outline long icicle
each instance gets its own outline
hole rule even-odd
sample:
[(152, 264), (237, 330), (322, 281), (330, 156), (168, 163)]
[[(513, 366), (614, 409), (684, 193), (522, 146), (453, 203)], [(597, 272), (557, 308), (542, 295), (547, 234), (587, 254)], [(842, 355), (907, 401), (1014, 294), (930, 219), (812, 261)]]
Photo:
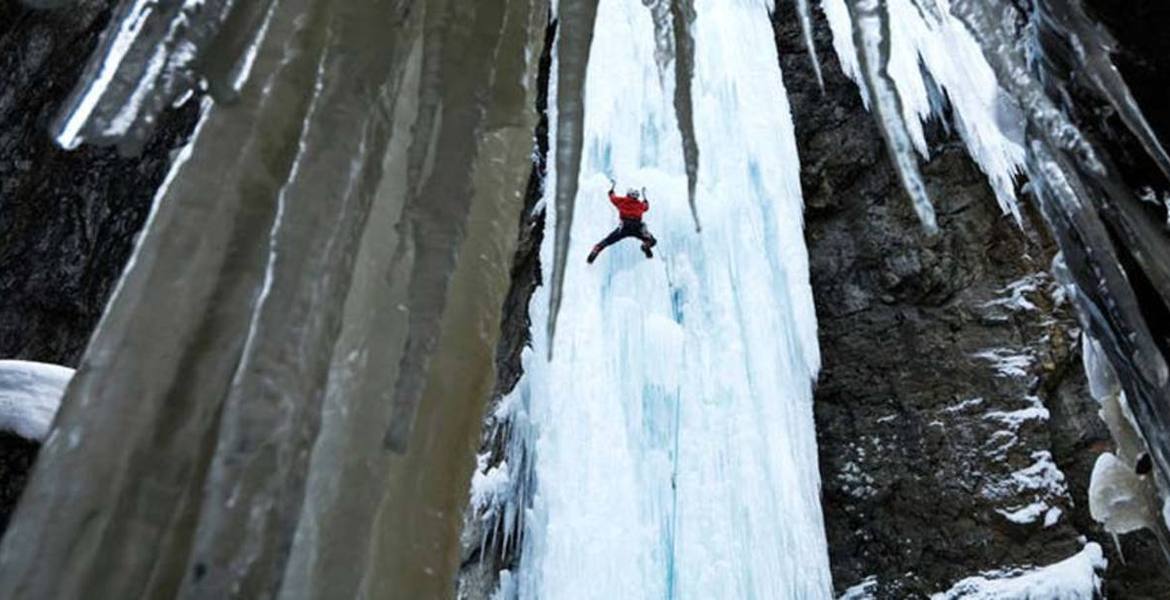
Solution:
[(557, 75), (556, 195), (554, 263), (548, 322), (550, 360), (553, 352), (556, 323), (562, 296), (567, 258), (583, 141), (585, 80), (597, 11), (598, 0), (560, 0), (558, 14), (560, 22), (556, 49)]
[(1147, 153), (1166, 177), (1170, 179), (1170, 157), (1150, 125), (1124, 79), (1111, 58), (1117, 47), (1117, 43), (1107, 31), (1090, 20), (1080, 0), (1046, 0), (1037, 3), (1036, 17), (1050, 22), (1053, 29), (1066, 35), (1075, 54), (1075, 59), (1087, 74), (1096, 91), (1112, 105), (1125, 125), (1138, 139)]
[(692, 88), (695, 48), (691, 27), (696, 17), (692, 0), (672, 0), (670, 8), (675, 42), (675, 83), (674, 106), (682, 143), (688, 183), (688, 200), (696, 231), (701, 231), (701, 226), (697, 211), (696, 193), (699, 157), (699, 148), (696, 140), (693, 113)]
[(853, 24), (854, 44), (857, 49), (862, 74), (874, 112), (902, 183), (926, 232), (932, 235), (937, 233), (937, 224), (933, 207), (918, 169), (914, 146), (907, 131), (900, 100), (897, 90), (887, 71), (887, 65), (890, 55), (890, 29), (889, 16), (885, 0), (852, 0), (847, 3)]
[(808, 51), (811, 64), (820, 90), (824, 93), (824, 85), (819, 58), (816, 51), (813, 33), (810, 8), (808, 0), (796, 0), (796, 6), (806, 47)]

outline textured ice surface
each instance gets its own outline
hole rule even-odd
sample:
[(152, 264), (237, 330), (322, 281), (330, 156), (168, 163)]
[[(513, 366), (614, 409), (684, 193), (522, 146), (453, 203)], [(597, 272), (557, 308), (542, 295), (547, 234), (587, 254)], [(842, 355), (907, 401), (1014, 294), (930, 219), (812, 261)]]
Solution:
[[(617, 598), (692, 597), (827, 598), (831, 588), (821, 518), (810, 384), (819, 364), (802, 221), (797, 155), (765, 2), (712, 0), (695, 2), (694, 122), (700, 160), (696, 196), (704, 232), (696, 234), (687, 202), (686, 169), (673, 107), (673, 76), (656, 68), (652, 12), (635, 0), (602, 0), (586, 83), (583, 154), (554, 359), (546, 363), (547, 333), (537, 328), (517, 394), (533, 426), (535, 491), (517, 590), (524, 598)], [(644, 258), (633, 241), (608, 248), (592, 266), (583, 261), (590, 246), (613, 228), (617, 220), (604, 194), (611, 176), (622, 186), (647, 186), (651, 207), (646, 222), (659, 241), (654, 261)], [(548, 290), (542, 287), (532, 301), (534, 322), (546, 311)], [(553, 247), (546, 238), (541, 261), (547, 267)]]
[(0, 360), (0, 431), (10, 432), (29, 440), (43, 441), (48, 431), (66, 388), (73, 374), (73, 369), (51, 364), (14, 360)]

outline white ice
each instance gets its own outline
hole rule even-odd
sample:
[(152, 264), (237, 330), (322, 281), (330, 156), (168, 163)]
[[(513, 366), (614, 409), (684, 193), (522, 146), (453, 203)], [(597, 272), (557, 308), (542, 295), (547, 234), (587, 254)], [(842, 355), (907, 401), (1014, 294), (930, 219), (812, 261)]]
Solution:
[[(811, 391), (819, 360), (802, 220), (798, 157), (765, 2), (756, 0), (696, 0), (694, 110), (700, 158), (697, 200), (704, 232), (696, 234), (689, 212), (684, 164), (673, 109), (673, 73), (657, 70), (651, 13), (639, 0), (601, 0), (587, 81), (584, 152), (554, 358), (548, 363), (544, 328), (534, 328), (534, 350), (526, 355), (524, 376), (515, 394), (532, 424), (535, 488), (515, 590), (523, 598), (829, 598), (831, 590), (820, 505)], [(654, 260), (644, 258), (634, 240), (607, 249), (592, 266), (584, 262), (589, 248), (617, 224), (616, 214), (604, 195), (612, 175), (620, 188), (646, 186), (651, 206), (646, 222), (659, 241)], [(533, 323), (545, 322), (548, 288), (540, 288), (531, 303)], [(541, 252), (547, 275), (552, 249), (549, 235)]]
[(1104, 452), (1097, 457), (1090, 479), (1089, 496), (1090, 515), (1098, 522), (1102, 523), (1106, 531), (1117, 534), (1125, 534), (1145, 528), (1154, 528), (1157, 511), (1156, 505), (1151, 505), (1153, 498), (1145, 484), (1132, 468), (1110, 452)]
[(0, 360), (0, 431), (10, 432), (29, 440), (44, 441), (66, 388), (73, 374), (73, 369), (51, 364), (14, 360)]

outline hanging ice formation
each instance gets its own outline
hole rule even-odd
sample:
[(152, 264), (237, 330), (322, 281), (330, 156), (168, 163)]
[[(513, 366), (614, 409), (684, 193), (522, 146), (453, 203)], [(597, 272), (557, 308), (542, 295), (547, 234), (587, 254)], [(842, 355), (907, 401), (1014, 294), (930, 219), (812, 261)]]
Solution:
[(1075, 76), (1112, 106), (1161, 171), (1170, 176), (1170, 160), (1112, 61), (1116, 42), (1086, 14), (1080, 0), (1039, 0), (1028, 11), (1007, 0), (823, 0), (823, 6), (833, 30), (835, 47), (846, 69), (859, 84), (887, 136), (894, 161), (928, 229), (934, 226), (925, 208), (915, 166), (902, 140), (912, 138), (920, 155), (927, 155), (919, 121), (932, 113), (930, 94), (935, 84), (947, 95), (960, 134), (973, 157), (986, 173), (1004, 209), (1020, 218), (1012, 180), (1017, 173), (1025, 174), (1041, 210), (1058, 243), (1082, 323), (1116, 373), (1154, 467), (1153, 476), (1165, 502), (1170, 496), (1170, 353), (1164, 342), (1170, 335), (1170, 238), (1163, 226), (1166, 217), (1143, 206), (1096, 140), (1068, 116), (1066, 84)]
[(442, 597), (450, 592), (460, 510), (470, 472), (514, 241), (522, 188), (530, 167), (535, 69), (549, 8), (542, 0), (374, 2), (320, 0), (151, 2), (123, 1), (57, 130), (59, 143), (121, 143), (132, 149), (163, 109), (197, 84), (231, 105), (207, 104), (197, 131), (157, 196), (146, 230), (70, 387), (0, 551), (0, 580), (8, 598), (267, 597), (377, 597), (393, 590), (406, 597)]

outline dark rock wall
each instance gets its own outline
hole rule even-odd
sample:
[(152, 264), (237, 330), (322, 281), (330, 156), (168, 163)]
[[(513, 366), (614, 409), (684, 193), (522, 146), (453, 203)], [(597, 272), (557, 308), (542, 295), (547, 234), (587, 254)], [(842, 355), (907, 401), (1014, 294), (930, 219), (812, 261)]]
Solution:
[[(120, 157), (113, 149), (86, 147), (71, 152), (57, 148), (48, 135), (49, 124), (79, 76), (115, 3), (111, 0), (84, 0), (59, 11), (32, 11), (16, 0), (0, 0), (0, 359), (24, 359), (75, 366), (121, 272), (171, 160), (172, 150), (184, 144), (197, 116), (197, 101), (169, 114), (141, 157)], [(5, 527), (25, 483), (39, 444), (0, 433), (0, 533)]]
[[(1111, 561), (1106, 583), (1112, 598), (1170, 597), (1170, 581), (1157, 576), (1160, 558), (1148, 539), (1127, 540), (1129, 565), (1123, 565), (1107, 539), (1087, 514), (1086, 483), (1097, 453), (1109, 447), (1108, 435), (1085, 389), (1075, 317), (1048, 275), (1054, 249), (1037, 214), (1026, 212), (1022, 228), (1000, 213), (984, 177), (958, 142), (937, 123), (932, 129), (934, 155), (922, 170), (938, 212), (941, 235), (927, 239), (901, 189), (871, 115), (865, 111), (856, 87), (840, 70), (823, 17), (816, 19), (816, 40), (827, 89), (817, 87), (790, 3), (781, 3), (773, 24), (795, 121), (806, 204), (806, 231), (824, 366), (815, 396), (826, 524), (835, 585), (840, 592), (868, 579), (877, 598), (923, 597), (949, 588), (955, 581), (987, 570), (1051, 563), (1078, 552), (1082, 534), (1102, 543)], [(1041, 511), (1032, 522), (1014, 522), (1008, 516), (1031, 506)], [(1021, 485), (1019, 475), (1049, 474)]]
[(172, 150), (184, 143), (197, 115), (197, 100), (169, 114), (141, 156), (124, 158), (111, 148), (84, 147), (72, 152), (59, 149), (47, 133), (60, 105), (75, 84), (111, 13), (113, 0), (85, 0), (56, 11), (32, 11), (16, 0), (0, 0), (0, 300), (0, 358), (19, 358), (75, 366), (126, 261), (150, 207), (152, 199), (170, 164)]

